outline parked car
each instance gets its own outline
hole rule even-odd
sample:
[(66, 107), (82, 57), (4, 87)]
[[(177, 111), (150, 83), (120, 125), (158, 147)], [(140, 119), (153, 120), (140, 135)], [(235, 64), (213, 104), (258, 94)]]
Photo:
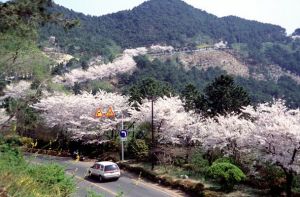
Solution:
[(111, 179), (118, 180), (120, 176), (121, 175), (120, 170), (117, 164), (112, 162), (107, 161), (103, 161), (101, 162), (95, 162), (93, 166), (88, 169), (88, 176), (94, 176), (98, 178), (100, 182), (104, 180)]

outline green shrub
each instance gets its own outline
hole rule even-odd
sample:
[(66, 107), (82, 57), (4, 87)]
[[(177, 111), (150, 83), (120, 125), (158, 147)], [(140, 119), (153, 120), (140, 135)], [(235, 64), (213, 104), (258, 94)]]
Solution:
[(222, 184), (222, 189), (224, 189), (226, 191), (230, 191), (233, 189), (234, 185), (243, 180), (246, 178), (245, 174), (236, 166), (228, 162), (215, 162), (209, 167), (208, 171), (208, 175), (213, 178), (218, 180), (217, 181), (221, 184)]
[(100, 194), (98, 194), (92, 190), (88, 190), (87, 196), (85, 197), (104, 197), (104, 195)]
[(149, 149), (148, 145), (146, 144), (145, 140), (139, 139), (135, 139), (133, 138), (129, 141), (128, 146), (128, 153), (133, 157), (140, 160), (140, 159), (144, 159), (144, 158), (148, 157)]
[(204, 159), (202, 153), (198, 152), (194, 154), (191, 158), (192, 170), (198, 173), (201, 173), (206, 174), (207, 170), (208, 170), (209, 164), (208, 160)]
[(9, 144), (5, 140), (0, 138), (0, 187), (6, 188), (7, 192), (10, 196), (25, 196), (23, 197), (32, 196), (52, 196), (63, 197), (70, 196), (75, 189), (75, 184), (72, 177), (66, 176), (65, 173), (64, 168), (58, 165), (54, 164), (49, 164), (33, 165), (29, 163), (23, 158), (22, 154), (19, 149), (14, 142)]
[(92, 81), (90, 85), (91, 87), (92, 93), (95, 94), (100, 90), (103, 90), (108, 92), (112, 92), (114, 87), (113, 86), (112, 84), (106, 81)]
[(300, 193), (300, 175), (296, 175), (298, 176), (295, 176), (293, 183), (294, 191)]
[(182, 167), (185, 163), (185, 159), (182, 157), (176, 156), (178, 157), (175, 157), (173, 161), (174, 161), (174, 165), (177, 166), (178, 166)]
[(11, 145), (15, 145), (17, 146), (22, 145), (21, 140), (20, 142), (20, 137), (17, 135), (8, 135), (10, 136), (5, 136), (4, 138), (4, 142)]
[(20, 140), (20, 142), (23, 146), (28, 147), (28, 148), (33, 146), (34, 142), (35, 141), (31, 138), (27, 137), (21, 137)]
[(214, 161), (214, 163), (229, 163), (234, 164), (234, 160), (232, 158), (226, 157), (221, 157), (223, 158), (219, 158)]
[(282, 169), (278, 167), (271, 163), (267, 162), (260, 168), (259, 169), (257, 176), (256, 176), (250, 180), (250, 181), (254, 182), (252, 184), (264, 189), (266, 188), (270, 189), (270, 193), (275, 195), (284, 191), (285, 183), (285, 175)]
[(120, 143), (118, 139), (114, 139), (116, 140), (111, 140), (106, 143), (105, 144), (104, 148), (106, 151), (115, 152), (119, 152), (120, 148), (120, 146), (119, 148)]

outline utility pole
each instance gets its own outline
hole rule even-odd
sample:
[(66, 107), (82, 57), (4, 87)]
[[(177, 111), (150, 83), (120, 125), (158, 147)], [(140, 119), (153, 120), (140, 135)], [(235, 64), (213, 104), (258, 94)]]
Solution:
[(154, 142), (154, 103), (153, 99), (154, 101), (153, 97), (151, 101), (151, 105), (152, 121), (151, 127), (152, 133), (152, 145), (150, 146), (152, 146), (151, 150), (152, 148), (151, 155), (151, 169), (153, 172), (155, 163), (154, 158), (154, 147), (155, 149)]

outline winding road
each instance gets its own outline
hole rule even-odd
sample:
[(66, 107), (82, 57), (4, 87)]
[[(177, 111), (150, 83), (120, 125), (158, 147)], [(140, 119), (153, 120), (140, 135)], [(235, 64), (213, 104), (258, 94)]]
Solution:
[[(122, 175), (118, 181), (113, 181), (97, 182), (99, 180), (86, 177), (87, 170), (94, 162), (77, 162), (69, 158), (64, 158), (45, 155), (26, 155), (27, 161), (34, 163), (47, 163), (52, 162), (60, 164), (64, 166), (67, 174), (73, 175), (76, 181), (77, 185), (77, 189), (73, 196), (74, 197), (85, 197), (89, 191), (93, 191), (97, 194), (100, 194), (106, 197), (124, 196), (129, 197), (176, 197), (189, 196), (179, 191), (175, 190), (152, 183), (140, 178), (139, 177), (125, 171), (122, 171)], [(119, 195), (122, 193), (124, 195)]]

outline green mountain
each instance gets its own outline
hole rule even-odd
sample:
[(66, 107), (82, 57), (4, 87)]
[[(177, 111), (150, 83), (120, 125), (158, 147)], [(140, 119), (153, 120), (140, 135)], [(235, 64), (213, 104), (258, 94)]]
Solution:
[[(237, 82), (249, 91), (253, 101), (258, 102), (270, 100), (274, 97), (284, 98), (293, 106), (300, 106), (300, 86), (293, 76), (300, 77), (300, 39), (293, 39), (287, 36), (284, 28), (277, 25), (272, 25), (244, 19), (235, 16), (219, 17), (193, 7), (180, 0), (149, 0), (131, 10), (122, 11), (98, 17), (78, 13), (58, 5), (51, 8), (51, 12), (62, 13), (67, 19), (78, 19), (81, 25), (68, 31), (56, 25), (48, 24), (42, 27), (40, 31), (40, 40), (41, 46), (45, 46), (50, 36), (55, 36), (58, 46), (64, 51), (74, 55), (91, 57), (101, 55), (112, 61), (122, 49), (140, 47), (155, 44), (165, 44), (180, 48), (184, 47), (195, 48), (205, 45), (211, 45), (221, 40), (226, 41), (236, 58), (247, 65), (252, 73), (251, 78), (236, 77)], [(131, 76), (121, 76), (119, 81), (124, 87), (134, 83), (150, 73), (154, 77), (171, 84), (179, 91), (183, 88), (186, 83), (195, 83), (200, 90), (206, 82), (224, 71), (211, 69), (207, 71), (194, 70), (190, 71), (178, 70), (178, 66), (165, 62), (157, 62), (152, 63), (148, 62), (149, 68), (140, 68)], [(269, 72), (274, 72), (269, 65), (275, 65), (287, 74), (279, 76), (277, 81), (267, 77)], [(252, 70), (257, 70), (264, 75), (265, 80), (258, 80), (259, 76), (255, 76), (257, 72)]]
[(83, 51), (89, 50), (95, 53), (97, 50), (93, 43), (105, 45), (113, 45), (114, 42), (124, 48), (144, 46), (156, 43), (162, 43), (169, 44), (173, 46), (182, 46), (184, 45), (218, 41), (220, 39), (226, 40), (230, 43), (241, 42), (245, 43), (260, 42), (269, 42), (286, 40), (285, 30), (279, 26), (261, 23), (247, 20), (232, 16), (219, 18), (202, 10), (193, 7), (180, 0), (150, 0), (131, 10), (118, 12), (113, 14), (98, 17), (88, 16), (74, 12), (58, 5), (51, 10), (54, 12), (62, 13), (68, 18), (75, 18), (80, 20), (81, 26), (70, 31), (66, 32), (54, 25), (48, 25), (42, 29), (41, 39), (44, 40), (53, 35), (57, 37), (62, 47), (70, 51), (74, 52), (74, 46), (80, 46)]

